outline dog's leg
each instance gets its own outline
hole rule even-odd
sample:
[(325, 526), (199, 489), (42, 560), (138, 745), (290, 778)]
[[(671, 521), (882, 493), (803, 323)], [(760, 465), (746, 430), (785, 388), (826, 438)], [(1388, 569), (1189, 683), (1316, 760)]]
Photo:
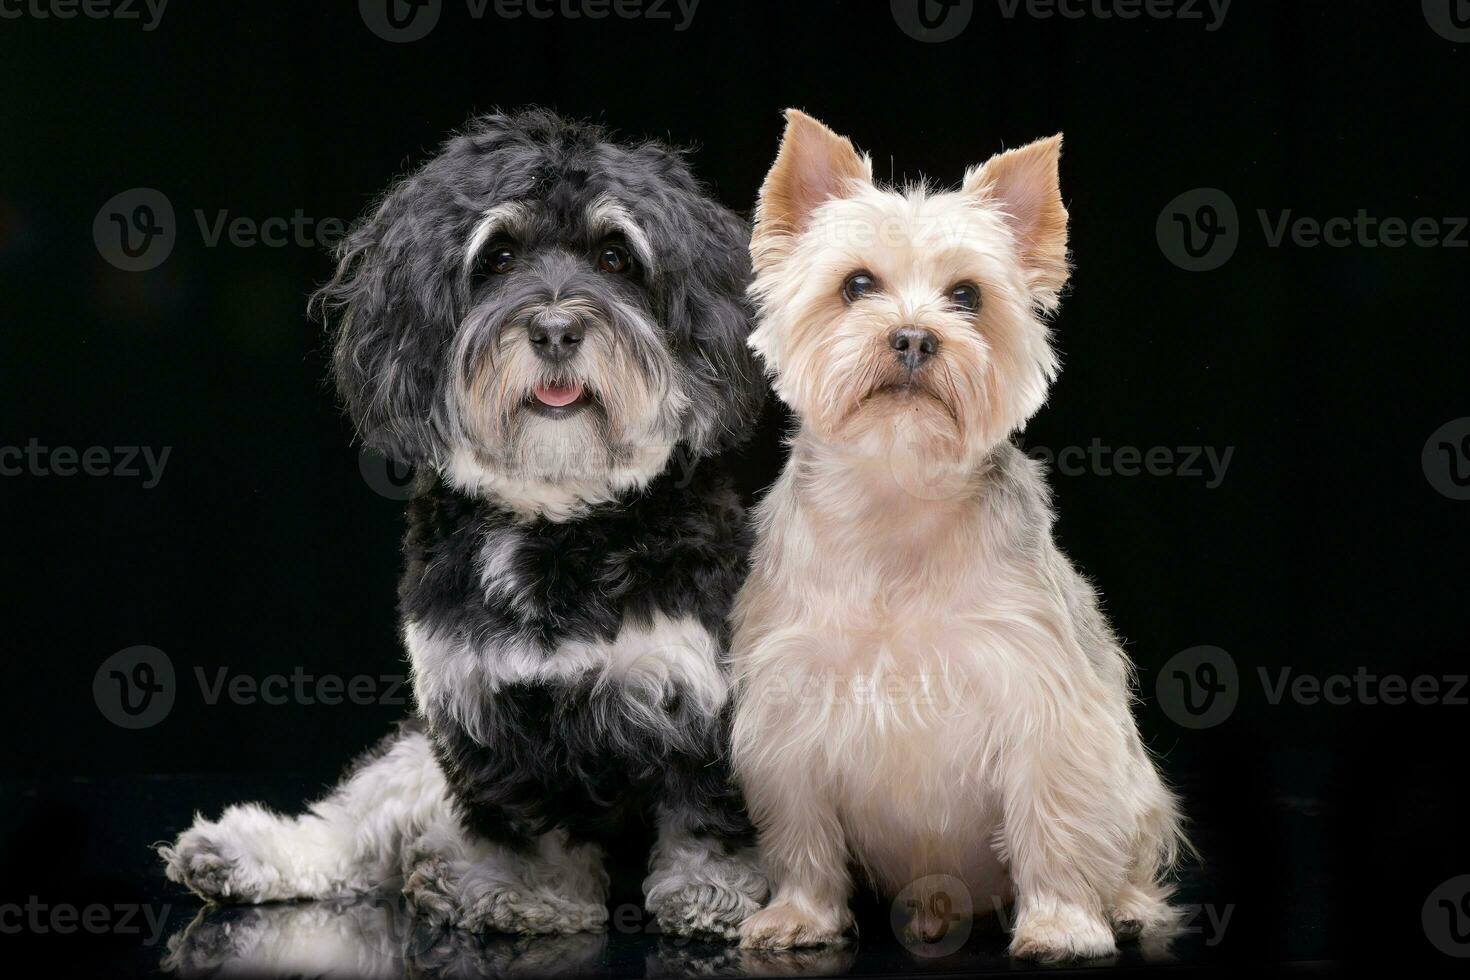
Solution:
[(760, 830), (761, 853), (773, 888), (771, 904), (745, 921), (740, 930), (742, 947), (782, 949), (839, 943), (852, 921), (848, 901), (851, 889), (846, 841), (832, 801), (812, 779), (810, 773), (790, 771), (760, 773), (757, 763), (751, 762), (743, 769), (750, 807)]
[(359, 760), (333, 792), (297, 817), (277, 814), (257, 804), (233, 805), (212, 822), (201, 817), (172, 844), (159, 847), (167, 876), (211, 901), (241, 903), (344, 897), (373, 890), (399, 872), (399, 844), (448, 807), (448, 790), (425, 734), (408, 725)]
[(1166, 947), (1181, 927), (1181, 911), (1170, 903), (1175, 888), (1168, 881), (1181, 851), (1189, 851), (1176, 798), (1166, 786), (1138, 734), (1134, 730), (1130, 743), (1133, 757), (1131, 787), (1126, 796), (1137, 810), (1137, 840), (1134, 863), (1129, 870), (1128, 879), (1110, 904), (1109, 914), (1115, 930), (1119, 935), (1139, 938), (1144, 947)]
[[(761, 907), (769, 893), (766, 879), (760, 869), (755, 849), (734, 835), (717, 831), (710, 823), (712, 801), (707, 807), (685, 803), (661, 806), (658, 815), (658, 839), (651, 858), (650, 872), (643, 884), (647, 905), (665, 934), (688, 936), (702, 935), (728, 939), (737, 939), (740, 924)], [(729, 815), (748, 828), (743, 813)]]
[(1117, 949), (1106, 906), (1122, 887), (1133, 857), (1128, 847), (1134, 823), (1116, 783), (1123, 772), (1117, 755), (1126, 749), (1112, 720), (1086, 706), (1097, 701), (1082, 701), (1065, 715), (1066, 721), (1051, 730), (1036, 732), (1006, 760), (1001, 777), (1005, 814), (1004, 845), (1018, 893), (1011, 952), (1015, 956), (1050, 961), (1113, 955)]
[(604, 929), (607, 918), (606, 897), (609, 883), (600, 846), (589, 843), (573, 843), (563, 830), (543, 834), (522, 847), (487, 841), (459, 828), (452, 840), (435, 834), (417, 844), (423, 856), (411, 877), (427, 875), (434, 877), (436, 894), (454, 907), (453, 924), (470, 931), (492, 931), (520, 934), (561, 934)]

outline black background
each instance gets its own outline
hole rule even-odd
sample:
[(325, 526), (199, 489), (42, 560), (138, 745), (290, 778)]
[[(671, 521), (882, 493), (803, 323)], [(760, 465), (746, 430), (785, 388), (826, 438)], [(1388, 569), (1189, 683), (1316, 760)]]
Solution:
[[(1218, 488), (1192, 476), (1055, 475), (1060, 542), (1097, 581), (1141, 674), (1140, 726), (1185, 795), (1206, 851), (1207, 900), (1238, 905), (1229, 954), (1244, 958), (1437, 957), (1418, 921), (1432, 888), (1470, 869), (1463, 806), (1468, 706), (1271, 703), (1256, 672), (1464, 674), (1469, 504), (1438, 493), (1421, 468), (1421, 449), (1438, 426), (1467, 415), (1466, 240), (1457, 247), (1271, 246), (1258, 216), (1446, 218), (1468, 214), (1470, 48), (1436, 34), (1417, 2), (1235, 2), (1215, 31), (1203, 20), (1005, 16), (988, 0), (957, 39), (925, 44), (905, 34), (884, 2), (700, 3), (686, 31), (673, 20), (469, 17), (464, 0), (450, 0), (427, 38), (399, 45), (373, 35), (352, 2), (260, 4), (172, 1), (155, 31), (121, 20), (0, 19), (0, 445), (170, 447), (162, 481), (147, 490), (136, 477), (0, 477), (8, 612), (5, 784), (192, 773), (300, 774), (321, 784), (405, 709), (397, 705), (207, 704), (195, 674), (401, 675), (393, 607), (402, 504), (372, 490), (325, 378), (320, 329), (303, 315), (307, 295), (331, 270), (323, 243), (209, 247), (195, 215), (347, 221), (475, 111), (539, 104), (691, 148), (692, 165), (725, 204), (747, 214), (777, 144), (783, 106), (801, 106), (872, 152), (879, 175), (948, 183), (998, 149), (1064, 130), (1063, 180), (1076, 273), (1056, 325), (1066, 369), (1024, 438), (1027, 446), (1207, 447), (1234, 453)], [(114, 727), (93, 702), (92, 676), (111, 653), (141, 643), (166, 651), (178, 674), (178, 698), (166, 721), (140, 732)], [(1223, 724), (1197, 732), (1174, 724), (1155, 700), (1157, 669), (1175, 653), (1204, 643), (1228, 650), (1240, 670), (1239, 706)], [(107, 264), (92, 241), (93, 219), (107, 199), (136, 186), (160, 189), (176, 209), (177, 244), (158, 269), (130, 274)], [(1219, 270), (1190, 273), (1169, 261), (1155, 223), (1175, 195), (1199, 187), (1221, 188), (1239, 209), (1239, 249)], [(746, 487), (762, 488), (780, 467), (780, 418), (773, 413), (747, 455)], [(33, 853), (63, 805), (28, 815), (6, 847)], [(186, 821), (188, 801), (167, 827), (140, 828), (139, 846)]]

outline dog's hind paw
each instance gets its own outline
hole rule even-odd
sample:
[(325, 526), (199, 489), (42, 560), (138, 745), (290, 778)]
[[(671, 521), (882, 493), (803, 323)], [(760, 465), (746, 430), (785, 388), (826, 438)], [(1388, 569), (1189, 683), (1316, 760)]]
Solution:
[(1109, 916), (1118, 935), (1130, 938), (1137, 937), (1168, 937), (1174, 935), (1180, 927), (1180, 911), (1168, 903), (1169, 890), (1156, 885), (1138, 886), (1130, 884), (1121, 889), (1109, 911)]

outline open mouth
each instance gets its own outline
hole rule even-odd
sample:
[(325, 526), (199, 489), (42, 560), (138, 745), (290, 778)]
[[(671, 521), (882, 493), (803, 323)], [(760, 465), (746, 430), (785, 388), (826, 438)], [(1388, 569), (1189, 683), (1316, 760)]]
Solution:
[(591, 397), (584, 385), (578, 382), (567, 382), (539, 385), (534, 388), (528, 402), (528, 408), (540, 415), (551, 418), (562, 418), (576, 413), (590, 403)]

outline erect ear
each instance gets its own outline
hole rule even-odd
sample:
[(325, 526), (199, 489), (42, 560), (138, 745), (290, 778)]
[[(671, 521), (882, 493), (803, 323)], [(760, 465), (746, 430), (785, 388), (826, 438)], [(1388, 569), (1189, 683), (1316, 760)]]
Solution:
[(848, 195), (854, 181), (871, 182), (871, 163), (867, 155), (858, 153), (850, 140), (837, 134), (815, 119), (796, 109), (785, 111), (786, 126), (778, 154), (761, 188), (752, 241), (752, 249), (759, 267), (765, 254), (804, 230), (813, 211), (826, 200)]
[(1038, 303), (1047, 310), (1055, 307), (1058, 294), (1068, 278), (1067, 249), (1067, 213), (1061, 198), (1059, 182), (1059, 161), (1063, 137), (1060, 133), (999, 154), (967, 172), (963, 187), (964, 192), (1001, 211), (1015, 234)]

